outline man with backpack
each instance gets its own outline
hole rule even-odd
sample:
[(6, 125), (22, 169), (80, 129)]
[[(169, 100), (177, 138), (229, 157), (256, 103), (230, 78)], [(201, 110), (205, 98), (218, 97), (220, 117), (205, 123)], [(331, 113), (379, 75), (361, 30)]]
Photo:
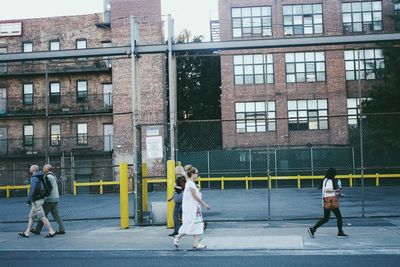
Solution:
[[(44, 181), (47, 186), (51, 190), (46, 194), (48, 194), (45, 198), (43, 207), (44, 211), (46, 217), (48, 217), (48, 213), (51, 212), (53, 218), (59, 226), (59, 230), (55, 234), (65, 234), (65, 229), (61, 218), (58, 210), (59, 194), (56, 175), (51, 172), (52, 168), (51, 164), (45, 164), (43, 167)], [(36, 227), (31, 229), (31, 232), (35, 234), (40, 234), (43, 226), (43, 222), (39, 221)]]
[(33, 224), (34, 220), (39, 220), (48, 228), (49, 232), (44, 236), (47, 238), (55, 237), (56, 233), (51, 226), (50, 222), (46, 217), (43, 208), (44, 201), (45, 187), (43, 181), (43, 173), (39, 172), (39, 167), (36, 165), (32, 165), (30, 168), (30, 172), (31, 176), (30, 181), (30, 187), (29, 196), (27, 202), (27, 204), (31, 206), (31, 211), (30, 209), (29, 217), (28, 226), (25, 232), (18, 233), (19, 236), (26, 238), (30, 236), (30, 230)]

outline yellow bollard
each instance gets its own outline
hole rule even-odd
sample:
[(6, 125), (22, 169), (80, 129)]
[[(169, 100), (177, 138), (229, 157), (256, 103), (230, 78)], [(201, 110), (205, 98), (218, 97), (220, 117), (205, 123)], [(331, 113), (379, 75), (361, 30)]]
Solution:
[(167, 162), (167, 228), (173, 228), (174, 226), (173, 213), (174, 206), (174, 202), (172, 201), (168, 201), (168, 199), (169, 199), (173, 197), (175, 180), (175, 161), (173, 160), (168, 160)]
[(142, 163), (142, 210), (144, 211), (148, 211), (148, 180), (144, 177), (148, 177), (148, 172), (147, 163)]
[(10, 191), (9, 186), (7, 186), (6, 193), (7, 198), (11, 197), (10, 196)]
[(121, 229), (125, 229), (129, 228), (129, 212), (128, 191), (128, 167), (127, 163), (121, 163), (119, 167), (120, 169), (120, 227)]
[(221, 190), (224, 190), (224, 177), (221, 177)]
[(298, 189), (302, 188), (301, 187), (300, 180), (300, 175), (298, 175), (298, 180), (297, 178), (298, 182)]
[(100, 193), (102, 196), (103, 192), (103, 180), (100, 180)]
[(350, 174), (349, 177), (349, 186), (352, 187), (353, 187), (353, 181), (352, 174)]
[(271, 189), (272, 187), (271, 176), (269, 176), (268, 178), (267, 176), (268, 184), (268, 188)]
[(75, 197), (77, 193), (76, 182), (77, 181), (74, 181), (74, 195)]
[(248, 184), (248, 178), (246, 175), (245, 179), (246, 185), (246, 189), (247, 191), (249, 187)]
[(376, 173), (376, 187), (379, 187), (379, 175), (380, 174)]

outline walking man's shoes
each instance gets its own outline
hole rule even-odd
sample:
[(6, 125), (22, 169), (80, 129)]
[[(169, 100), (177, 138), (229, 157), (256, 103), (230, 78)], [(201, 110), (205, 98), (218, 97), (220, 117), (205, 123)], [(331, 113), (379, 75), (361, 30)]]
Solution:
[(336, 235), (339, 237), (348, 237), (348, 235), (343, 232), (340, 232)]
[(310, 227), (311, 228), (307, 228), (308, 234), (309, 234), (311, 238), (315, 238), (314, 237), (315, 230), (314, 229)]
[(65, 234), (65, 231), (56, 231), (57, 236), (58, 235), (62, 235)]
[(32, 233), (38, 235), (41, 233), (37, 231), (35, 231), (35, 228), (31, 228), (30, 231)]

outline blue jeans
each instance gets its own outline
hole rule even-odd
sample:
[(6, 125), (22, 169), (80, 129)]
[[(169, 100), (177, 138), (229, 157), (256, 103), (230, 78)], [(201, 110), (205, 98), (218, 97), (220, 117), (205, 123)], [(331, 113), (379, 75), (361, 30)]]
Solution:
[(181, 228), (182, 222), (182, 203), (175, 203), (173, 218), (174, 216), (174, 232), (178, 233), (180, 226)]

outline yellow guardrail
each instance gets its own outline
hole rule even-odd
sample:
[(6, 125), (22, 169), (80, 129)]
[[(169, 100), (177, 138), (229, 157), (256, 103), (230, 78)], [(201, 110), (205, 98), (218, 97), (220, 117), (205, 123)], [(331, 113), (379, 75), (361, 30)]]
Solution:
[(26, 189), (27, 191), (27, 195), (29, 195), (30, 187), (30, 185), (17, 185), (9, 186), (11, 185), (8, 185), (4, 186), (0, 186), (0, 190), (6, 190), (6, 197), (9, 198), (10, 196), (10, 192), (11, 190)]
[(103, 194), (103, 186), (110, 185), (118, 185), (121, 183), (118, 181), (105, 181), (101, 180), (98, 182), (78, 182), (74, 181), (74, 195), (78, 194), (77, 193), (77, 187), (86, 186), (100, 186), (100, 194)]
[[(202, 182), (221, 182), (221, 190), (225, 190), (225, 182), (230, 181), (244, 181), (246, 190), (249, 190), (249, 181), (264, 181), (268, 182), (269, 188), (272, 188), (272, 182), (282, 180), (297, 180), (297, 186), (300, 190), (301, 186), (301, 180), (320, 180), (324, 179), (324, 176), (304, 176), (299, 175), (295, 176), (270, 176), (269, 180), (265, 177), (214, 177), (210, 178), (206, 177), (199, 177), (198, 182), (200, 189)], [(380, 179), (385, 178), (400, 178), (400, 174), (381, 174), (377, 173), (375, 174), (367, 174), (363, 175), (365, 179), (375, 179), (375, 185), (378, 187), (380, 184)], [(349, 187), (353, 187), (354, 179), (360, 179), (363, 177), (360, 175), (347, 174), (349, 175), (336, 175), (336, 178), (349, 180)], [(167, 179), (163, 178), (155, 179), (143, 178), (143, 186), (146, 186), (147, 191), (147, 184), (152, 183), (166, 183)]]

